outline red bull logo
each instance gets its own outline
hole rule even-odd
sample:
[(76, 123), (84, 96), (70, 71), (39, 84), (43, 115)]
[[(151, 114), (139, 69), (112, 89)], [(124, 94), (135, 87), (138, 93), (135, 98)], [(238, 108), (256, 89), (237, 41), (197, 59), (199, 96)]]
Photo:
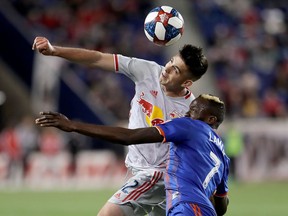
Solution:
[(163, 123), (165, 121), (162, 119), (153, 119), (151, 122), (152, 126), (156, 126), (155, 125)]
[(137, 101), (142, 108), (143, 113), (146, 115), (146, 121), (149, 126), (153, 126), (157, 124), (163, 123), (164, 121), (164, 116), (162, 111), (161, 108), (158, 107), (154, 105), (145, 99), (144, 98), (144, 93), (142, 92), (140, 96), (140, 99), (138, 100)]
[(143, 100), (144, 93), (142, 92), (140, 96), (140, 99), (136, 101), (141, 105), (142, 109), (142, 111), (149, 117), (151, 116), (153, 109), (153, 104), (151, 104), (151, 103), (144, 99)]

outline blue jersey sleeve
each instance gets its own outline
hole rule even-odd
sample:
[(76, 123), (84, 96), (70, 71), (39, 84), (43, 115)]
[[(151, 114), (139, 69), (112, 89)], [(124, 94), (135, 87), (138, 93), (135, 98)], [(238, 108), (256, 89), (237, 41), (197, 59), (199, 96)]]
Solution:
[(160, 128), (161, 134), (164, 138), (164, 142), (172, 142), (176, 144), (177, 143), (187, 138), (187, 134), (190, 133), (190, 136), (192, 132), (193, 134), (193, 129), (194, 129), (191, 125), (191, 121), (189, 121), (190, 118), (182, 117), (184, 118), (178, 118), (172, 119), (172, 120), (159, 125), (156, 127)]
[(225, 196), (227, 194), (228, 190), (228, 185), (226, 180), (224, 179), (222, 179), (221, 183), (218, 185), (215, 195), (221, 197), (221, 196)]

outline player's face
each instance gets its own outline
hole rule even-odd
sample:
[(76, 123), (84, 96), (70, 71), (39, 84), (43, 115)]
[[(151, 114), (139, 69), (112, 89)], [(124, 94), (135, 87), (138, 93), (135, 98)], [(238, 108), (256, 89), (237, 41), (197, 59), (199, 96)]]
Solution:
[(189, 111), (187, 112), (185, 116), (188, 117), (192, 118), (192, 119), (205, 121), (206, 117), (208, 116), (207, 109), (207, 102), (203, 99), (198, 97), (191, 102)]
[(217, 128), (218, 127), (214, 124), (217, 122), (217, 117), (211, 114), (211, 111), (209, 111), (209, 102), (206, 100), (200, 97), (198, 97), (191, 102), (189, 111), (187, 112), (185, 116), (188, 117), (192, 118), (190, 119), (200, 120), (207, 123), (209, 125), (213, 128)]
[(189, 73), (188, 69), (184, 62), (179, 55), (177, 55), (172, 57), (170, 61), (165, 65), (165, 67), (160, 76), (160, 84), (166, 88), (166, 91), (173, 92), (178, 92), (182, 90), (183, 88), (188, 87), (184, 85), (188, 80), (192, 82), (188, 77)]

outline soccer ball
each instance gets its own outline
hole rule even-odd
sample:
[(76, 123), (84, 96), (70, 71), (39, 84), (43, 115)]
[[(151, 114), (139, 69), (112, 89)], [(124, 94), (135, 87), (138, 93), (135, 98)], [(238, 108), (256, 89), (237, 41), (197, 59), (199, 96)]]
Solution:
[(183, 34), (184, 26), (184, 20), (182, 16), (175, 8), (168, 6), (159, 6), (150, 11), (146, 17), (144, 24), (144, 31), (146, 36), (149, 40), (157, 45), (162, 46), (168, 46), (173, 44), (180, 39)]

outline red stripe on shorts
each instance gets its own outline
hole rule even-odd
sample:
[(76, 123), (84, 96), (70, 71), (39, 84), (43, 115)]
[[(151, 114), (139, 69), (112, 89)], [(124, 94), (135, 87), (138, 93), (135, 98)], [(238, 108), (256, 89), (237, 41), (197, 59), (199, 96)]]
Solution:
[(196, 216), (202, 216), (201, 210), (198, 205), (194, 204), (190, 204), (190, 205), (192, 208), (195, 215)]
[(190, 204), (190, 205), (193, 209), (195, 216), (202, 216), (201, 210), (198, 205), (194, 204)]
[(151, 180), (152, 181), (146, 182), (141, 186), (133, 191), (124, 199), (123, 198), (123, 202), (129, 200), (135, 200), (139, 198), (139, 196), (146, 192), (150, 189), (162, 178), (163, 174), (164, 173), (160, 172), (155, 171), (153, 176)]

